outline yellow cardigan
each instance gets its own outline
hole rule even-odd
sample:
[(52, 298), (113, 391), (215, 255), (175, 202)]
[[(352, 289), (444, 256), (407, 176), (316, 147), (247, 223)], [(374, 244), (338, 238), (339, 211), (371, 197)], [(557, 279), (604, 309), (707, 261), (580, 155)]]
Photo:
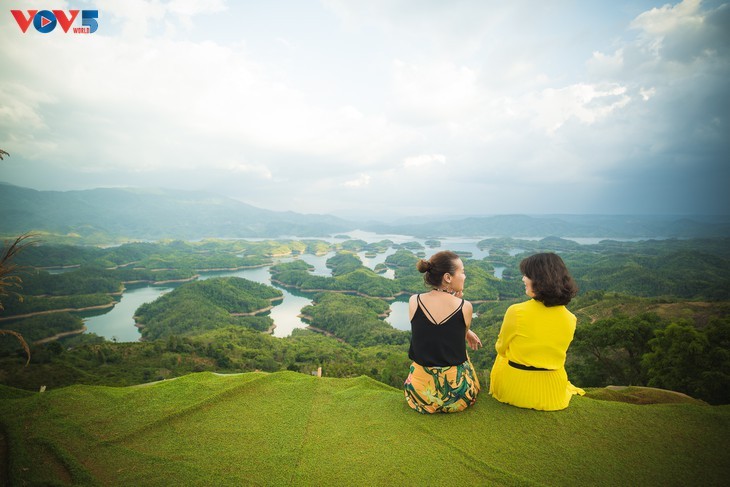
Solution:
[(576, 326), (576, 317), (564, 306), (547, 307), (541, 302), (532, 299), (528, 301), (510, 306), (505, 314), (502, 326), (495, 347), (498, 354), (514, 362), (535, 367), (556, 370), (564, 367), (567, 350), (573, 338)]

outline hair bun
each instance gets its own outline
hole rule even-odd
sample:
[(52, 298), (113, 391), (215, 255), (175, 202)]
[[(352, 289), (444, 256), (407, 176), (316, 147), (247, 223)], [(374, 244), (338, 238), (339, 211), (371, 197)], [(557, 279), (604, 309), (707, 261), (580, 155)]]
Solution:
[(432, 270), (433, 265), (432, 264), (429, 260), (421, 259), (417, 262), (417, 270), (422, 273), (428, 272)]

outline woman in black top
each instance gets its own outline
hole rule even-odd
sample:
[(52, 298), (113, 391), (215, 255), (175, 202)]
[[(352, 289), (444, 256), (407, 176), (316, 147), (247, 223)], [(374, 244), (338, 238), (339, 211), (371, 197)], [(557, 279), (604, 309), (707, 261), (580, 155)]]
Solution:
[(404, 384), (406, 401), (410, 407), (421, 413), (450, 412), (459, 412), (475, 402), (480, 387), (476, 374), (467, 354), (465, 340), (474, 351), (482, 345), (479, 338), (470, 328), (473, 311), (472, 304), (462, 298), (465, 280), (464, 265), (459, 256), (449, 250), (435, 253), (429, 260), (420, 260), (417, 264), (419, 272), (423, 273), (425, 283), (433, 289), (429, 292), (412, 296), (409, 302), (409, 310), (412, 332), (409, 356), (413, 362), (410, 367), (410, 373)]

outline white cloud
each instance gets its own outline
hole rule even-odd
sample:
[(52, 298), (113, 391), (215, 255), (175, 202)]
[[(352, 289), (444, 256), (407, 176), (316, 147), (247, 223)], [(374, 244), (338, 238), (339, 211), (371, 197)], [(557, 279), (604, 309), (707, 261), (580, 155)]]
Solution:
[(654, 87), (648, 88), (641, 87), (639, 91), (641, 96), (644, 101), (648, 101), (650, 99), (656, 94), (656, 90)]
[(345, 181), (344, 186), (351, 188), (358, 188), (365, 187), (369, 185), (371, 180), (371, 176), (366, 174), (360, 174), (358, 178), (353, 180)]
[(635, 20), (631, 23), (631, 27), (637, 28), (653, 35), (660, 35), (677, 29), (678, 27), (688, 25), (700, 25), (703, 21), (703, 16), (697, 12), (701, 4), (701, 0), (685, 0), (675, 5), (666, 4), (661, 7), (652, 9), (637, 16)]
[(404, 160), (403, 165), (406, 168), (420, 168), (430, 166), (432, 166), (436, 164), (443, 165), (446, 163), (446, 157), (442, 154), (420, 154), (422, 155), (406, 157)]
[(523, 99), (513, 100), (514, 110), (525, 118), (530, 119), (532, 125), (539, 128), (549, 134), (553, 134), (572, 118), (588, 125), (608, 116), (616, 110), (626, 106), (630, 101), (626, 87), (614, 84), (598, 85), (579, 83), (558, 89), (550, 88), (529, 95)]
[(601, 78), (606, 77), (612, 78), (616, 75), (620, 73), (624, 66), (623, 49), (617, 49), (613, 55), (608, 55), (601, 52), (595, 51), (593, 53), (587, 64), (589, 70), (593, 75)]

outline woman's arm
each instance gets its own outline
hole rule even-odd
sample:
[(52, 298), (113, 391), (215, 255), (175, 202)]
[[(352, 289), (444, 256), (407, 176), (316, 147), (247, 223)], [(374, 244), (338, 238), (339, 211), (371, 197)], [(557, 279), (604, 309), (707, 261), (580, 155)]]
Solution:
[(465, 301), (462, 308), (466, 325), (466, 334), (465, 338), (469, 346), (473, 350), (478, 350), (482, 345), (481, 341), (476, 333), (473, 332), (470, 328), (472, 320), (473, 312), (473, 306), (469, 301)]
[(417, 294), (413, 294), (409, 299), (409, 323), (413, 318), (418, 305), (417, 298)]
[(503, 321), (497, 341), (495, 345), (495, 349), (499, 355), (505, 356), (506, 351), (509, 347), (510, 343), (517, 334), (517, 319), (516, 312), (513, 306), (510, 306), (506, 312)]
[(469, 329), (468, 329), (466, 333), (466, 340), (469, 346), (473, 350), (477, 350), (482, 347), (481, 341), (476, 333)]

